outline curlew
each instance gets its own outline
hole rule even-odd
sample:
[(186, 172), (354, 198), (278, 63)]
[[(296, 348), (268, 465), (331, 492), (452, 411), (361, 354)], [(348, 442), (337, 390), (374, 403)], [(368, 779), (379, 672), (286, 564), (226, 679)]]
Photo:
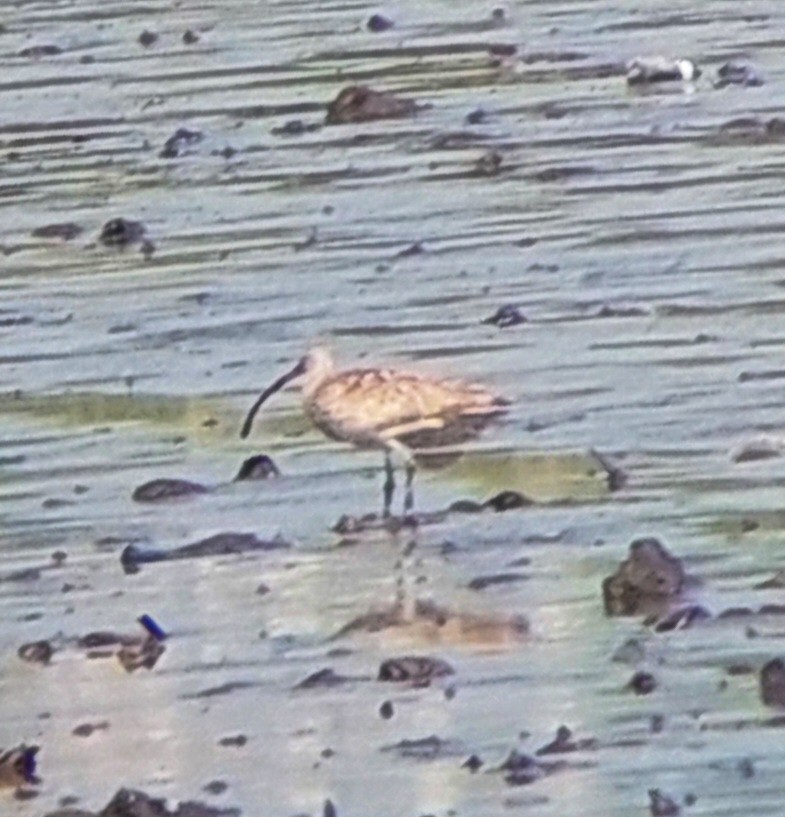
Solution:
[(478, 385), (423, 376), (407, 372), (378, 368), (359, 368), (336, 371), (330, 353), (320, 346), (310, 350), (293, 368), (265, 389), (249, 411), (242, 428), (241, 437), (246, 438), (250, 432), (256, 414), (265, 401), (291, 381), (300, 380), (305, 413), (314, 425), (330, 438), (364, 448), (380, 449), (385, 452), (384, 517), (389, 516), (395, 486), (392, 456), (402, 459), (406, 474), (404, 508), (404, 516), (413, 510), (413, 483), (416, 467), (414, 450), (465, 441), (477, 435), (494, 418), (506, 412), (510, 402)]

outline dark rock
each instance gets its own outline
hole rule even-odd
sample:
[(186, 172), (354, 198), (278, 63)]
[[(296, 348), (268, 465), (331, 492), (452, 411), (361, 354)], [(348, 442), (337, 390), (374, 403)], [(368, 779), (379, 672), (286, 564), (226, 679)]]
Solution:
[(258, 480), (262, 480), (280, 476), (280, 471), (274, 462), (269, 456), (261, 454), (247, 458), (242, 464), (233, 481)]
[(502, 512), (534, 505), (533, 501), (519, 492), (510, 490), (505, 490), (485, 501), (484, 506), (490, 508), (497, 512)]
[(257, 551), (265, 551), (290, 547), (283, 539), (261, 540), (251, 533), (226, 532), (215, 535), (191, 544), (168, 550), (143, 549), (133, 544), (127, 546), (121, 553), (121, 563), (127, 572), (133, 572), (142, 564), (182, 559), (232, 555)]
[(54, 56), (63, 53), (63, 49), (59, 46), (54, 44), (44, 44), (40, 45), (26, 47), (19, 51), (18, 56), (23, 57), (37, 59), (48, 56)]
[(785, 614), (785, 605), (779, 604), (766, 604), (761, 606), (759, 610), (759, 615), (781, 615)]
[(467, 768), (470, 772), (475, 773), (484, 765), (484, 761), (476, 754), (472, 754), (461, 764), (461, 768)]
[(142, 223), (119, 217), (110, 220), (105, 223), (99, 236), (99, 241), (107, 246), (123, 247), (129, 244), (141, 241), (145, 233), (145, 227)]
[(352, 679), (334, 672), (331, 668), (325, 668), (311, 674), (295, 685), (294, 689), (330, 688), (341, 685)]
[(378, 674), (378, 681), (410, 683), (414, 686), (428, 686), (434, 679), (454, 674), (454, 670), (445, 660), (424, 656), (404, 656), (399, 658), (388, 659), (381, 664)]
[(653, 630), (658, 633), (689, 628), (696, 622), (708, 620), (712, 617), (710, 612), (700, 605), (695, 604), (680, 608), (657, 620)]
[(257, 587), (255, 592), (259, 595), (266, 595), (271, 592), (271, 588), (266, 583), (262, 582)]
[(369, 17), (366, 26), (369, 31), (376, 33), (383, 32), (393, 28), (394, 22), (389, 18), (384, 15), (376, 13)]
[(523, 581), (530, 577), (520, 573), (501, 573), (492, 575), (474, 577), (468, 584), (468, 587), (473, 590), (483, 590), (494, 585), (507, 584)]
[(37, 568), (22, 568), (11, 572), (0, 578), (0, 582), (23, 582), (36, 581), (41, 578), (41, 570)]
[(760, 677), (760, 692), (763, 703), (769, 706), (785, 707), (785, 662), (781, 659), (773, 659), (764, 665), (761, 670)]
[(224, 737), (219, 740), (219, 745), (223, 747), (236, 747), (240, 748), (246, 745), (249, 739), (243, 734), (239, 734), (237, 735)]
[(208, 493), (209, 489), (204, 485), (186, 480), (161, 478), (153, 480), (143, 484), (135, 489), (132, 495), (132, 499), (137, 502), (156, 502)]
[(714, 88), (723, 88), (729, 85), (739, 85), (747, 87), (758, 87), (764, 84), (763, 80), (754, 67), (747, 62), (738, 60), (730, 60), (718, 68), (717, 73), (717, 78), (714, 84)]
[(83, 232), (83, 228), (77, 224), (73, 223), (53, 223), (36, 228), (32, 231), (31, 236), (39, 238), (57, 238), (66, 241), (72, 240)]
[(138, 42), (144, 47), (148, 47), (154, 44), (158, 40), (159, 36), (157, 33), (148, 30), (144, 30), (138, 37)]
[(498, 308), (494, 314), (481, 322), (484, 324), (491, 324), (501, 328), (505, 328), (521, 324), (527, 322), (527, 319), (516, 306), (508, 304)]
[(750, 616), (754, 615), (754, 611), (748, 607), (730, 607), (732, 608), (727, 608), (719, 613), (718, 619), (731, 619)]
[(182, 155), (191, 147), (203, 141), (204, 137), (202, 132), (195, 130), (190, 130), (184, 127), (180, 127), (167, 139), (159, 155), (162, 158), (176, 158)]
[(199, 37), (197, 33), (190, 29), (187, 29), (182, 36), (182, 40), (185, 45), (192, 45), (199, 41)]
[(105, 730), (109, 728), (109, 722), (104, 720), (94, 724), (88, 723), (81, 724), (77, 726), (72, 730), (72, 735), (80, 737), (89, 737), (96, 731)]
[(46, 640), (41, 640), (24, 644), (19, 648), (17, 653), (19, 658), (27, 662), (47, 665), (51, 660), (54, 650), (50, 642)]
[(323, 126), (318, 123), (307, 123), (297, 119), (288, 121), (282, 126), (273, 128), (271, 132), (275, 135), (290, 136), (298, 136), (307, 133), (317, 131)]
[(387, 700), (380, 705), (379, 710), (379, 714), (381, 718), (387, 720), (391, 719), (394, 715), (394, 708), (392, 702)]
[(642, 611), (647, 602), (664, 601), (678, 595), (684, 582), (684, 571), (681, 561), (670, 554), (658, 540), (653, 538), (636, 539), (630, 546), (630, 553), (627, 559), (621, 563), (615, 574), (605, 579), (602, 586), (605, 609), (608, 615), (633, 615)]
[(185, 699), (198, 699), (209, 698), (229, 694), (237, 690), (246, 689), (258, 686), (258, 683), (247, 681), (232, 681), (217, 686), (204, 689), (194, 693), (187, 694), (182, 696)]
[(337, 811), (334, 805), (330, 799), (326, 799), (323, 806), (323, 817), (337, 817)]
[(667, 795), (662, 793), (659, 789), (651, 789), (648, 791), (649, 801), (649, 807), (652, 817), (675, 817), (680, 814), (681, 808), (672, 798)]
[(637, 671), (632, 677), (628, 683), (628, 688), (638, 695), (647, 695), (656, 690), (657, 684), (655, 677), (651, 673), (644, 671)]
[(401, 98), (390, 92), (376, 91), (366, 86), (350, 86), (343, 89), (333, 101), (328, 105), (326, 121), (328, 125), (364, 122), (390, 118), (399, 118), (413, 115), (417, 111), (417, 106), (413, 101)]
[(203, 791), (216, 796), (224, 793), (228, 788), (228, 784), (222, 780), (214, 780), (209, 782), (203, 787)]
[(782, 456), (783, 444), (781, 440), (768, 437), (760, 437), (746, 442), (732, 452), (731, 457), (735, 463), (753, 462)]
[(574, 741), (572, 731), (567, 726), (563, 725), (557, 728), (555, 739), (539, 749), (534, 753), (538, 756), (553, 754), (560, 754), (593, 749), (597, 749), (597, 741), (593, 738), (585, 738)]

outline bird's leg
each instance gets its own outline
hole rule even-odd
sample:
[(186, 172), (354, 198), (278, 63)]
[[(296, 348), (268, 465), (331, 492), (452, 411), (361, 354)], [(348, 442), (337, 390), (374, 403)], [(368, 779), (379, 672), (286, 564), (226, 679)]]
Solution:
[(413, 481), (416, 469), (415, 463), (413, 457), (407, 461), (405, 466), (406, 474), (404, 508), (404, 518), (408, 518), (414, 508)]
[(385, 481), (383, 487), (384, 497), (383, 518), (389, 519), (392, 500), (394, 492), (395, 486), (393, 467), (389, 450), (385, 450)]

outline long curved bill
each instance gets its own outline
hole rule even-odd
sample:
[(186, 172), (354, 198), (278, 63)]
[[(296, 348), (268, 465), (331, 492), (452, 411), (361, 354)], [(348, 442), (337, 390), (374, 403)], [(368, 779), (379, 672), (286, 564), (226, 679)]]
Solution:
[(247, 414), (240, 433), (241, 438), (245, 439), (249, 435), (256, 415), (263, 404), (268, 398), (281, 389), (289, 382), (305, 372), (305, 360), (301, 359), (293, 369), (280, 377), (264, 390)]

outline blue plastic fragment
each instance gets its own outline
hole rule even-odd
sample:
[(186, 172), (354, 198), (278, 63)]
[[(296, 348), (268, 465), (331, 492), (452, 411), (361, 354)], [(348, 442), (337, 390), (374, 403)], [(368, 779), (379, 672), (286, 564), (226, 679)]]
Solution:
[(167, 638), (167, 634), (149, 614), (143, 614), (138, 618), (138, 622), (158, 641), (162, 641)]
[(38, 781), (35, 774), (37, 765), (35, 754), (38, 752), (38, 747), (28, 747), (23, 750), (22, 759), (22, 773), (24, 780), (28, 783), (34, 783)]

